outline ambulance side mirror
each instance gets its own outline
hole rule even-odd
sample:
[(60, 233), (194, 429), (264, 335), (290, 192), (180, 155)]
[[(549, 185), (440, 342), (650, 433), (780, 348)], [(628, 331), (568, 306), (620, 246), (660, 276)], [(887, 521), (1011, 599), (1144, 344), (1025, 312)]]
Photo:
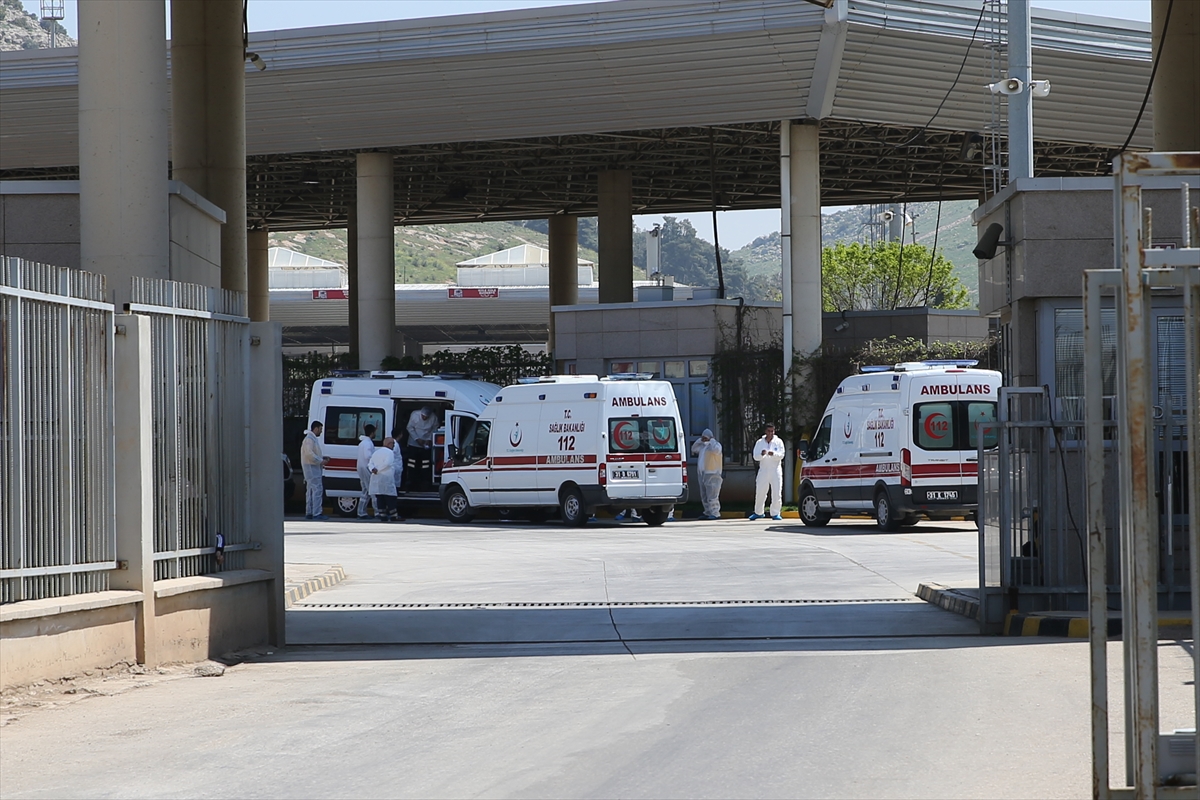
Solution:
[(448, 445), (448, 453), (452, 462), (459, 462), (460, 453), (459, 448), (454, 444), (452, 443)]
[(799, 446), (797, 450), (797, 454), (800, 459), (806, 461), (808, 458), (810, 441), (806, 438), (802, 438), (799, 443)]

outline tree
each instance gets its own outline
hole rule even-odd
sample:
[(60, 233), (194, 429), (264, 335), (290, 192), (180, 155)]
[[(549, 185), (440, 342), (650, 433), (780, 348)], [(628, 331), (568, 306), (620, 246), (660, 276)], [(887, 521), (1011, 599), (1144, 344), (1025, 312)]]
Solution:
[(869, 245), (860, 243), (840, 244), (824, 248), (822, 254), (822, 298), (824, 311), (892, 309), (919, 306), (952, 309), (969, 307), (969, 290), (953, 273), (953, 264), (939, 254), (935, 256), (923, 245), (892, 242)]

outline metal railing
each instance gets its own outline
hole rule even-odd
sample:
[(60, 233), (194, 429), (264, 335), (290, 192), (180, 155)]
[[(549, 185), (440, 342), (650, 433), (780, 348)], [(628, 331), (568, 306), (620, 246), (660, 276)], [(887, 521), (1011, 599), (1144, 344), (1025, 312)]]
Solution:
[(154, 529), (155, 579), (186, 577), (243, 566), (243, 551), (251, 548), (246, 522), (249, 499), (249, 439), (247, 433), (249, 401), (249, 329), (245, 294), (178, 282), (135, 278), (129, 311), (151, 317), (153, 444), (155, 499)]
[[(1200, 175), (1200, 153), (1123, 153), (1114, 161), (1114, 246), (1117, 269), (1085, 271), (1085, 412), (1087, 448), (1088, 609), (1089, 613), (1094, 797), (1165, 797), (1170, 785), (1192, 784), (1187, 796), (1195, 797), (1196, 770), (1200, 760), (1200, 738), (1193, 729), (1191, 758), (1169, 769), (1161, 757), (1157, 653), (1160, 567), (1164, 538), (1167, 542), (1168, 574), (1174, 575), (1174, 536), (1178, 524), (1174, 494), (1177, 488), (1188, 493), (1191, 631), (1192, 643), (1200, 640), (1200, 485), (1200, 335), (1200, 248), (1194, 246), (1200, 223), (1190, 201), (1189, 181)], [(1181, 290), (1184, 296), (1186, 415), (1180, 417), (1170, 407), (1157, 409), (1150, 376), (1153, 368), (1153, 290)], [(1121, 786), (1111, 787), (1109, 764), (1107, 623), (1110, 593), (1106, 573), (1111, 551), (1120, 559), (1123, 652), (1125, 779)], [(1146, 178), (1179, 177), (1181, 193), (1181, 241), (1178, 249), (1152, 248), (1148, 213), (1142, 202), (1142, 184)], [(1118, 422), (1113, 433), (1105, 431), (1102, 323), (1101, 308), (1106, 290), (1116, 296)], [(1116, 437), (1119, 456), (1116, 493), (1110, 491), (1103, 457), (1108, 436)], [(1119, 497), (1118, 541), (1110, 551), (1105, 509), (1113, 493)], [(1200, 659), (1194, 659), (1194, 713), (1200, 714)]]
[(105, 301), (105, 276), (0, 256), (0, 313), (3, 319), (0, 448), (0, 603), (55, 597), (108, 589), (108, 571), (115, 568), (115, 503), (113, 418), (113, 306)]

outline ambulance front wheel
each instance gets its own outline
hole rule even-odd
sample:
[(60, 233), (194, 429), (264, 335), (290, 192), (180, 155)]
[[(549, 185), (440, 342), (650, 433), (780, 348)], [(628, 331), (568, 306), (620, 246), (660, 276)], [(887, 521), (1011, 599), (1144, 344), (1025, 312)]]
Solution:
[(815, 527), (824, 527), (830, 522), (831, 515), (821, 512), (819, 504), (811, 486), (805, 486), (802, 491), (799, 503), (799, 515), (804, 525)]
[(453, 522), (460, 523), (470, 523), (474, 518), (475, 514), (464, 491), (457, 485), (452, 485), (447, 491), (444, 498), (444, 508), (447, 518)]
[(898, 530), (901, 524), (901, 519), (896, 512), (885, 489), (879, 489), (875, 497), (875, 517), (878, 528), (884, 531), (891, 532)]
[(562, 520), (565, 525), (578, 527), (586, 524), (589, 516), (582, 493), (578, 487), (570, 486), (563, 488), (560, 493), (560, 512)]

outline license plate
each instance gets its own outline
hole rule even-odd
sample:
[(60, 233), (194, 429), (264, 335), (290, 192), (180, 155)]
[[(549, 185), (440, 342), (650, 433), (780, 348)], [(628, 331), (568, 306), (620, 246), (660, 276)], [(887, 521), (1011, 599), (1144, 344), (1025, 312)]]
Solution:
[(635, 469), (622, 469), (613, 471), (613, 480), (630, 479), (639, 479), (639, 472)]
[(927, 500), (958, 500), (958, 491), (929, 491), (927, 494)]

